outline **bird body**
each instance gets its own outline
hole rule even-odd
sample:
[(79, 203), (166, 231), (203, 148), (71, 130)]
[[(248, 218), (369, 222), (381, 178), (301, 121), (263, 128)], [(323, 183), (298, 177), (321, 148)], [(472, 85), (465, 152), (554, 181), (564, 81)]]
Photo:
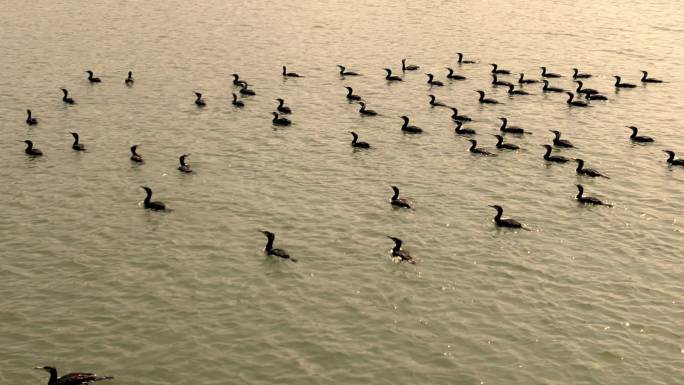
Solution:
[(641, 79), (640, 78), (641, 82), (648, 83), (662, 83), (663, 81), (658, 79), (652, 78), (648, 78), (648, 72), (646, 71), (641, 71), (643, 75)]
[(571, 107), (589, 107), (589, 104), (585, 102), (579, 101), (575, 101), (574, 98), (574, 94), (570, 92), (565, 92), (568, 96), (566, 103), (567, 104)]
[(294, 72), (287, 72), (286, 66), (282, 66), (282, 73), (283, 77), (289, 78), (287, 77), (295, 78), (304, 77)]
[(144, 163), (143, 157), (138, 154), (137, 153), (137, 149), (138, 145), (134, 145), (130, 147), (131, 154), (131, 158), (130, 156), (131, 161), (138, 163)]
[(523, 128), (515, 126), (508, 126), (507, 122), (508, 122), (507, 118), (501, 117), (498, 119), (501, 120), (502, 124), (499, 129), (501, 132), (515, 134), (529, 134), (531, 133), (525, 131)]
[(421, 66), (415, 65), (411, 65), (413, 64), (406, 65), (406, 59), (402, 59), (401, 61), (402, 65), (402, 71), (415, 71), (419, 69), (420, 67)]
[(455, 74), (453, 69), (449, 67), (446, 67), (447, 71), (448, 69), (447, 79), (454, 80), (466, 80), (466, 77), (461, 75)]
[(367, 109), (366, 108), (366, 104), (363, 102), (359, 102), (360, 106), (359, 112), (361, 115), (368, 116), (376, 116), (377, 114), (377, 112), (373, 110)]
[(187, 165), (185, 161), (186, 157), (190, 156), (190, 154), (184, 154), (179, 157), (179, 165), (178, 170), (185, 173), (191, 173), (193, 172), (192, 168), (188, 165)]
[(359, 76), (359, 74), (355, 72), (351, 71), (346, 71), (346, 69), (345, 67), (341, 65), (338, 65), (336, 66), (340, 68), (340, 75), (343, 76)]
[(528, 230), (528, 229), (524, 227), (522, 223), (521, 223), (516, 220), (510, 218), (502, 219), (503, 209), (500, 205), (490, 205), (489, 207), (495, 208), (497, 212), (496, 216), (494, 218), (495, 225), (499, 227), (510, 228), (518, 228)]
[(638, 128), (635, 126), (627, 126), (628, 129), (629, 127), (632, 131), (632, 135), (631, 133), (630, 138), (633, 142), (643, 143), (647, 143), (654, 142), (654, 139), (648, 136), (642, 136), (638, 135)]
[(401, 249), (403, 241), (398, 238), (389, 236), (387, 237), (391, 239), (395, 242), (395, 246), (393, 248), (391, 252), (392, 259), (398, 263), (403, 262), (407, 262), (411, 264), (415, 264), (416, 262), (415, 258), (411, 256), (409, 252)]
[(33, 142), (30, 140), (25, 140), (23, 141), (27, 146), (25, 150), (24, 150), (27, 155), (34, 156), (42, 156), (43, 154), (41, 150), (33, 147)]
[(152, 190), (149, 187), (145, 186), (141, 186), (146, 192), (146, 197), (144, 200), (144, 207), (145, 209), (149, 209), (155, 211), (164, 211), (166, 210), (166, 206), (163, 202), (159, 201), (151, 201), (152, 194)]
[(411, 204), (407, 200), (403, 198), (399, 198), (399, 191), (398, 187), (394, 186), (391, 186), (393, 193), (390, 202), (393, 207), (402, 208), (411, 208)]
[(84, 72), (88, 73), (88, 81), (91, 83), (100, 83), (101, 81), (101, 79), (92, 75), (94, 75), (92, 71), (90, 70)]
[(27, 115), (26, 122), (29, 126), (38, 124), (38, 122), (36, 118), (32, 117), (32, 111), (29, 109), (27, 109)]
[(621, 77), (616, 75), (614, 76), (612, 76), (616, 79), (615, 86), (617, 88), (635, 88), (636, 86), (636, 85), (629, 83), (625, 83), (621, 82)]
[(273, 114), (274, 118), (273, 117), (272, 122), (274, 125), (281, 126), (287, 126), (291, 125), (291, 121), (288, 119), (283, 117), (279, 117), (278, 113), (276, 112), (271, 113)]
[(412, 125), (409, 125), (409, 117), (405, 116), (400, 117), (402, 118), (404, 122), (401, 128), (403, 132), (414, 134), (422, 133), (424, 131), (420, 128)]
[(554, 92), (559, 93), (566, 92), (564, 89), (555, 87), (551, 87), (548, 80), (544, 79), (543, 81), (544, 85), (542, 89), (543, 92)]
[(76, 151), (86, 151), (86, 149), (84, 145), (80, 143), (79, 142), (79, 136), (77, 133), (73, 132), (71, 133), (72, 137), (73, 135), (74, 141), (72, 145), (72, 149)]
[(267, 243), (264, 249), (265, 254), (269, 256), (274, 256), (283, 259), (289, 260), (293, 262), (297, 262), (297, 259), (293, 258), (283, 249), (273, 248), (274, 238), (275, 240), (275, 234), (269, 231), (263, 230), (261, 231), (267, 238)]
[(541, 71), (542, 69), (541, 75), (542, 77), (549, 78), (558, 78), (562, 77), (561, 75), (554, 73), (547, 72), (547, 68), (545, 67), (540, 67)]
[(431, 107), (448, 107), (447, 105), (441, 102), (437, 101), (436, 102), (436, 97), (433, 95), (431, 94), (427, 96), (429, 97), (430, 101), (429, 103)]
[(195, 96), (196, 94), (196, 99), (194, 103), (199, 107), (203, 107), (206, 106), (206, 102), (205, 101), (202, 97), (202, 94), (198, 92), (194, 92)]
[(393, 75), (391, 69), (387, 68), (385, 68), (386, 74), (387, 72), (385, 79), (388, 81), (403, 81), (403, 79), (401, 77)]

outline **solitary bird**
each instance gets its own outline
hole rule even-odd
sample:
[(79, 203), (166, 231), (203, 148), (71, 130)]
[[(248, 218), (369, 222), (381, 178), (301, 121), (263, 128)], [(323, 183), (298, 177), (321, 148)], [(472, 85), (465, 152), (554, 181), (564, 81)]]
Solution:
[(27, 125), (34, 125), (38, 124), (38, 122), (36, 118), (32, 117), (32, 111), (29, 109), (27, 109), (27, 116), (26, 121)]
[(436, 102), (436, 97), (433, 95), (431, 94), (427, 96), (430, 98), (430, 102), (429, 103), (431, 107), (448, 107), (447, 105), (441, 102), (437, 101)]
[(456, 121), (455, 133), (461, 135), (475, 135), (476, 131), (472, 129), (467, 128), (463, 128), (463, 122), (461, 121)]
[(358, 135), (354, 132), (353, 131), (349, 133), (353, 136), (353, 138), (351, 144), (352, 147), (355, 148), (369, 149), (370, 147), (369, 143), (361, 141), (358, 141)]
[(547, 68), (542, 66), (542, 67), (539, 68), (542, 70), (541, 75), (542, 77), (549, 78), (558, 78), (563, 77), (559, 74), (547, 72)]
[(621, 77), (616, 75), (612, 76), (616, 79), (615, 86), (617, 88), (635, 88), (636, 86), (636, 85), (629, 83), (625, 83), (621, 82)]
[(274, 248), (273, 245), (275, 238), (275, 234), (269, 231), (261, 230), (261, 231), (267, 238), (267, 243), (264, 249), (265, 254), (269, 256), (274, 256), (283, 259), (290, 260), (293, 262), (297, 262), (297, 259), (291, 257), (284, 249)]
[(33, 142), (30, 140), (26, 140), (22, 141), (28, 146), (25, 148), (25, 152), (27, 155), (34, 156), (42, 156), (43, 154), (41, 150), (33, 147)]
[(428, 79), (427, 83), (431, 85), (432, 86), (442, 86), (444, 85), (443, 82), (436, 80), (434, 80), (434, 75), (430, 73), (428, 73), (425, 75), (429, 78)]
[(398, 262), (407, 262), (412, 264), (416, 264), (416, 260), (411, 256), (409, 252), (401, 249), (403, 241), (398, 238), (390, 236), (386, 236), (394, 241), (395, 245), (392, 249), (391, 254), (393, 261)]
[(559, 93), (566, 92), (564, 89), (556, 87), (553, 87), (549, 85), (549, 81), (545, 79), (543, 81), (544, 85), (542, 89), (543, 92), (554, 92)]
[(125, 84), (129, 86), (132, 86), (134, 83), (134, 79), (132, 75), (132, 71), (128, 71), (128, 73), (127, 77), (124, 81)]
[(654, 142), (654, 139), (648, 136), (642, 136), (638, 135), (638, 128), (635, 126), (627, 126), (628, 129), (629, 127), (632, 131), (632, 135), (631, 133), (630, 138), (633, 142), (646, 143)]
[(492, 136), (496, 136), (497, 140), (496, 148), (500, 149), (513, 150), (518, 150), (521, 148), (520, 147), (514, 144), (507, 143), (503, 143), (504, 138), (500, 135), (496, 134)]
[(71, 132), (72, 137), (73, 135), (74, 141), (72, 145), (72, 149), (76, 151), (86, 151), (85, 145), (79, 143), (79, 136), (77, 133), (73, 132)]
[(582, 79), (591, 78), (592, 76), (591, 74), (585, 73), (580, 73), (578, 69), (577, 68), (573, 68), (573, 79)]
[(501, 132), (515, 134), (531, 134), (530, 132), (526, 132), (523, 128), (515, 126), (508, 126), (508, 122), (507, 118), (503, 117), (498, 118), (502, 121), (500, 128), (499, 128)]
[(555, 130), (549, 130), (555, 135), (553, 140), (553, 144), (558, 147), (571, 148), (575, 147), (574, 146), (570, 141), (563, 139), (559, 138), (561, 137), (561, 133), (559, 131)]
[(466, 77), (461, 75), (455, 74), (453, 69), (449, 67), (446, 67), (447, 71), (448, 69), (447, 79), (454, 80), (466, 80)]
[(137, 163), (144, 163), (143, 157), (138, 154), (137, 153), (137, 149), (138, 145), (134, 145), (130, 147), (131, 155), (130, 160)]
[(520, 75), (518, 81), (519, 84), (530, 84), (537, 83), (540, 81), (533, 79), (524, 79), (524, 73), (520, 73)]
[(472, 121), (472, 120), (469, 116), (465, 115), (459, 115), (458, 110), (458, 109), (454, 107), (450, 107), (451, 111), (453, 112), (451, 116), (452, 120), (456, 121), (457, 122), (463, 122)]
[(476, 148), (477, 144), (477, 141), (473, 139), (468, 140), (471, 144), (469, 151), (470, 152), (474, 154), (486, 156), (498, 156), (484, 149), (480, 148)]
[(609, 177), (603, 174), (597, 170), (589, 168), (584, 168), (584, 160), (579, 158), (575, 159), (575, 160), (578, 164), (576, 169), (576, 173), (579, 175), (583, 175), (591, 177), (602, 177), (607, 179), (611, 179)]
[(401, 61), (402, 65), (402, 71), (414, 71), (419, 69), (420, 67), (417, 65), (411, 65), (413, 64), (406, 65), (406, 59), (402, 59)]
[(470, 60), (463, 60), (464, 56), (461, 52), (457, 53), (458, 59), (458, 64), (474, 64), (477, 62)]
[(292, 111), (290, 107), (284, 105), (284, 99), (280, 98), (274, 99), (279, 102), (277, 109), (278, 112), (284, 114), (290, 114)]
[(62, 101), (68, 104), (75, 104), (75, 100), (68, 96), (68, 90), (63, 88), (62, 87), (63, 96)]
[(70, 373), (63, 376), (58, 378), (58, 376), (56, 368), (48, 366), (44, 366), (42, 367), (38, 367), (35, 369), (41, 369), (46, 371), (50, 373), (50, 377), (48, 381), (48, 385), (85, 385), (92, 382), (107, 380), (111, 380), (115, 377), (107, 376), (99, 376), (93, 373)]
[(359, 101), (362, 99), (361, 96), (353, 94), (353, 90), (352, 87), (346, 86), (347, 92), (346, 98), (351, 101)]
[(388, 81), (403, 81), (403, 79), (401, 77), (393, 75), (391, 69), (387, 68), (384, 68), (385, 72), (386, 70), (386, 75), (385, 79)]
[(234, 93), (232, 93), (232, 99), (233, 97), (232, 104), (233, 105), (240, 108), (244, 107), (244, 102), (240, 100), (238, 100), (237, 95)]
[(355, 72), (351, 71), (346, 71), (346, 67), (342, 66), (343, 65), (338, 65), (336, 66), (340, 68), (340, 75), (343, 76), (359, 76), (359, 74)]
[(503, 213), (503, 208), (498, 205), (489, 205), (489, 207), (496, 209), (497, 213), (494, 219), (495, 224), (499, 227), (512, 228), (518, 228), (528, 230), (528, 229), (524, 227), (522, 223), (510, 218), (504, 219), (501, 218)]
[(93, 76), (93, 71), (89, 70), (88, 70), (84, 72), (88, 73), (88, 81), (91, 83), (100, 83), (101, 81), (101, 79)]
[(571, 92), (565, 92), (568, 96), (566, 103), (567, 104), (571, 107), (589, 107), (589, 104), (585, 102), (579, 101), (575, 101), (574, 98), (574, 94)]
[(152, 190), (149, 187), (145, 186), (140, 186), (145, 190), (146, 194), (146, 198), (144, 200), (144, 207), (145, 209), (149, 209), (155, 211), (164, 211), (166, 210), (166, 206), (163, 202), (159, 201), (151, 201), (152, 194)]
[(522, 90), (516, 90), (513, 84), (509, 84), (509, 88), (507, 92), (510, 95), (531, 95), (527, 92)]
[(576, 198), (579, 202), (584, 204), (601, 205), (609, 207), (613, 207), (611, 206), (613, 205), (602, 202), (600, 199), (593, 197), (589, 196), (585, 196), (583, 195), (584, 191), (584, 189), (582, 185), (581, 184), (577, 184), (578, 194), (577, 192)]
[(288, 119), (283, 117), (279, 117), (279, 114), (276, 112), (272, 112), (272, 113), (274, 117), (272, 120), (272, 124), (279, 126), (287, 126), (291, 125), (292, 122)]
[(576, 92), (579, 94), (598, 94), (600, 93), (596, 90), (591, 88), (585, 88), (583, 83), (580, 79), (575, 81), (578, 85), (577, 89), (576, 87)]
[(491, 73), (496, 74), (510, 74), (510, 71), (501, 69), (498, 69), (498, 65), (494, 63), (491, 63), (493, 64), (489, 64), (493, 67)]
[(475, 93), (476, 91), (479, 95), (479, 100), (478, 98), (479, 103), (484, 104), (499, 104), (499, 102), (493, 99), (489, 98), (485, 98), (485, 92), (481, 90), (476, 90)]
[(377, 114), (377, 112), (373, 110), (367, 109), (366, 108), (366, 104), (363, 102), (361, 101), (357, 103), (359, 103), (361, 107), (360, 106), (359, 112), (361, 115), (368, 116), (376, 116)]
[(398, 208), (411, 208), (410, 203), (404, 198), (399, 198), (399, 188), (395, 186), (391, 186), (392, 190), (393, 190), (393, 194), (390, 201), (391, 205)]
[(196, 99), (194, 103), (199, 107), (203, 107), (206, 106), (206, 102), (205, 101), (202, 97), (202, 94), (198, 92), (194, 92), (195, 96), (196, 94)]
[(648, 72), (643, 70), (641, 71), (643, 75), (641, 79), (641, 82), (648, 83), (662, 83), (663, 81), (658, 79), (652, 78), (648, 78)]
[(239, 91), (240, 94), (243, 95), (248, 96), (252, 96), (256, 95), (256, 92), (251, 89), (248, 88), (248, 83), (243, 81), (241, 81), (240, 86), (241, 87)]
[(287, 77), (291, 77), (295, 78), (304, 77), (294, 72), (287, 72), (286, 66), (282, 66), (282, 75), (287, 78)]
[(552, 146), (547, 144), (541, 146), (546, 149), (546, 151), (543, 157), (546, 161), (558, 163), (565, 163), (569, 161), (569, 159), (565, 157), (561, 156), (555, 156), (551, 155), (552, 150)]
[(675, 154), (673, 151), (669, 150), (663, 150), (668, 156), (667, 162), (669, 165), (680, 166), (684, 166), (684, 159), (675, 159)]
[(190, 166), (186, 164), (185, 159), (191, 155), (189, 154), (184, 154), (179, 157), (179, 165), (178, 170), (185, 173), (192, 173), (193, 171), (191, 167)]
[(401, 116), (404, 122), (401, 128), (402, 131), (406, 133), (414, 134), (418, 134), (423, 132), (423, 130), (417, 126), (409, 125), (409, 118), (406, 116)]

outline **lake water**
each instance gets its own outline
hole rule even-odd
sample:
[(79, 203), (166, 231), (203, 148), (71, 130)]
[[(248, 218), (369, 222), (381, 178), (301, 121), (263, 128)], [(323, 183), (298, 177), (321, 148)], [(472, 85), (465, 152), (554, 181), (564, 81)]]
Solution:
[[(342, 2), (130, 1), (54, 2), (42, 0), (30, 4), (3, 1), (0, 34), (0, 131), (2, 138), (0, 182), (0, 383), (11, 385), (45, 384), (48, 377), (34, 366), (51, 364), (62, 371), (90, 371), (115, 376), (118, 385), (195, 384), (679, 384), (684, 375), (683, 167), (668, 167), (664, 148), (683, 154), (684, 12), (679, 1), (602, 1)], [(587, 109), (569, 109), (562, 94), (543, 94), (537, 84), (523, 87), (534, 95), (509, 98), (502, 87), (491, 88), (488, 62), (537, 79), (540, 65), (565, 75), (551, 84), (572, 89), (571, 68), (595, 74), (587, 83), (610, 98)], [(534, 135), (505, 137), (523, 149), (486, 159), (469, 153), (467, 138), (454, 134), (450, 110), (428, 106), (427, 93), (471, 116), (480, 146), (493, 149), (501, 115)], [(577, 148), (555, 150), (560, 156), (581, 157), (612, 179), (577, 177), (573, 164), (548, 164), (541, 158), (555, 128)], [(229, 104), (234, 71), (257, 91), (240, 111)], [(299, 264), (265, 257), (263, 228), (277, 233), (276, 246), (289, 250)], [(419, 262), (415, 265), (392, 263), (388, 235), (400, 237)], [(506, 216), (523, 221), (532, 231), (498, 230), (490, 204), (502, 204)], [(275, 129), (270, 120), (279, 96), (293, 109), (293, 126)], [(400, 72), (400, 58), (422, 67), (395, 85), (384, 81), (384, 66)], [(363, 118), (345, 98), (347, 84), (381, 115)], [(585, 207), (574, 201), (577, 183), (615, 207)], [(165, 214), (142, 209), (145, 184), (174, 211)], [(413, 202), (414, 210), (394, 210), (388, 203), (393, 183)], [(632, 144), (626, 125), (635, 125), (657, 141), (649, 145)], [(426, 131), (414, 136), (401, 134), (401, 114)], [(23, 153), (23, 140), (31, 139), (46, 155), (32, 160)], [(351, 151), (351, 130), (375, 147), (369, 151)], [(179, 155), (187, 152), (195, 174), (182, 174), (176, 169)], [(669, 82), (644, 86), (639, 81), (642, 69)], [(77, 131), (89, 152), (72, 152), (70, 131)], [(617, 74), (638, 87), (615, 92), (612, 75)], [(463, 82), (445, 82), (446, 65), (469, 78)], [(128, 147), (137, 143), (145, 165), (131, 164)], [(364, 76), (340, 79), (335, 64), (342, 64)], [(479, 106), (477, 88), (504, 104)], [(430, 89), (423, 74), (430, 71), (447, 85)], [(193, 105), (193, 91), (202, 91), (208, 104), (202, 110)], [(62, 104), (60, 87), (68, 87), (77, 105)], [(31, 129), (23, 122), (28, 107), (40, 123)], [(103, 83), (89, 85), (84, 71), (92, 68)], [(306, 77), (283, 80), (281, 65)], [(455, 52), (479, 62), (458, 67)], [(137, 81), (132, 88), (122, 84), (129, 69)]]

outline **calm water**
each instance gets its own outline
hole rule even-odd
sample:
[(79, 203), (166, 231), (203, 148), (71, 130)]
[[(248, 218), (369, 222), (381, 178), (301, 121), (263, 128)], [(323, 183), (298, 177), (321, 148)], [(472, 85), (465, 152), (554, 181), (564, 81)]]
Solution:
[[(115, 384), (677, 384), (684, 375), (683, 169), (667, 168), (663, 148), (683, 153), (683, 12), (679, 1), (483, 1), (467, 3), (414, 1), (410, 5), (359, 1), (334, 2), (134, 1), (53, 2), (41, 0), (30, 4), (2, 2), (0, 37), (0, 132), (2, 136), (0, 202), (0, 384), (44, 384), (47, 376), (31, 367), (52, 364), (65, 371), (89, 370), (116, 376)], [(538, 79), (540, 64), (567, 75), (552, 84), (571, 89), (571, 67), (596, 74), (587, 84), (611, 98), (585, 110), (567, 109), (564, 95), (543, 95), (535, 84), (524, 88), (536, 95), (511, 99), (489, 85), (489, 62)], [(448, 64), (470, 79), (431, 90), (441, 100), (472, 116), (482, 146), (492, 149), (500, 115), (533, 132), (532, 136), (506, 138), (524, 149), (489, 159), (469, 155), (466, 138), (455, 136), (449, 110), (428, 107), (424, 72), (431, 71), (442, 81)], [(577, 178), (573, 165), (545, 165), (540, 145), (551, 141), (550, 129), (558, 129), (578, 147), (559, 154), (583, 159), (612, 179)], [(237, 71), (258, 92), (240, 112), (229, 105), (232, 73)], [(276, 231), (277, 243), (299, 259), (298, 264), (269, 260), (262, 253), (265, 240), (259, 229)], [(416, 266), (391, 263), (387, 234), (401, 237), (420, 261)], [(534, 231), (498, 231), (492, 222), (494, 202)], [(275, 130), (270, 121), (276, 97), (283, 97), (294, 110), (292, 127)], [(423, 67), (400, 84), (386, 84), (382, 67), (398, 70), (402, 56)], [(344, 85), (351, 85), (381, 116), (363, 119), (345, 99)], [(158, 214), (141, 209), (144, 183), (175, 211)], [(578, 181), (592, 194), (616, 205), (612, 208), (578, 206), (574, 198)], [(415, 203), (415, 211), (396, 211), (387, 203), (394, 183)], [(419, 136), (401, 135), (399, 116), (406, 114), (427, 132)], [(651, 145), (633, 145), (627, 138), (632, 123), (657, 140)], [(30, 138), (47, 154), (41, 159), (27, 159), (19, 141)], [(176, 169), (178, 156), (188, 151), (196, 173), (182, 176)], [(506, 104), (480, 107), (473, 90), (481, 88)], [(351, 129), (376, 148), (356, 153), (349, 146)], [(641, 68), (670, 83), (643, 87), (638, 81)], [(632, 90), (614, 92), (612, 74), (640, 85)], [(90, 152), (72, 152), (70, 130), (79, 132)], [(136, 142), (147, 164), (131, 165), (127, 148)], [(344, 64), (365, 76), (340, 80), (335, 65)], [(283, 81), (279, 71), (283, 64), (307, 77)], [(454, 54), (459, 50), (480, 64), (457, 67)], [(68, 87), (79, 104), (64, 106), (59, 88)], [(29, 129), (24, 123), (26, 108), (31, 108), (41, 124)], [(92, 87), (85, 79), (84, 71), (92, 68), (104, 83)], [(204, 92), (208, 106), (201, 110), (193, 105), (193, 91)], [(127, 71), (134, 71), (135, 87), (122, 85)]]

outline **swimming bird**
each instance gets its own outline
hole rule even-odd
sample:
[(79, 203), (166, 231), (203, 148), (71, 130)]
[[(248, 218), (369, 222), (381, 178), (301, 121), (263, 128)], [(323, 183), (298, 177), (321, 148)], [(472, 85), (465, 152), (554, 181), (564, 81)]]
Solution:
[(420, 67), (417, 65), (411, 65), (413, 64), (407, 65), (405, 64), (406, 60), (407, 59), (403, 59), (401, 60), (402, 66), (402, 71), (414, 71), (419, 69)]
[(86, 385), (92, 382), (107, 380), (111, 380), (115, 377), (107, 376), (99, 376), (93, 373), (70, 373), (63, 376), (59, 377), (58, 376), (56, 368), (48, 366), (38, 367), (35, 369), (41, 369), (46, 371), (50, 373), (50, 377), (48, 381), (48, 385)]
[(646, 136), (639, 136), (638, 133), (638, 128), (635, 126), (626, 126), (626, 127), (631, 129), (632, 131), (632, 135), (631, 133), (630, 139), (635, 142), (644, 143), (654, 142), (654, 139), (650, 137)]
[(641, 71), (643, 75), (641, 79), (640, 78), (641, 82), (648, 83), (662, 83), (663, 81), (658, 79), (652, 78), (648, 78), (648, 72), (643, 70)]
[(354, 132), (350, 132), (350, 133), (353, 137), (351, 144), (352, 147), (355, 148), (369, 149), (370, 147), (369, 143), (360, 141), (358, 141), (358, 135)]
[(194, 92), (195, 96), (196, 94), (196, 99), (194, 103), (199, 107), (203, 107), (206, 106), (206, 103), (202, 97), (202, 94), (198, 92)]
[(71, 132), (72, 137), (73, 135), (74, 141), (72, 145), (72, 149), (76, 151), (86, 151), (86, 149), (84, 145), (80, 143), (79, 142), (79, 136), (77, 133), (73, 132)]
[(68, 104), (75, 104), (75, 100), (70, 97), (68, 97), (68, 90), (63, 88), (62, 87), (63, 96), (62, 101)]
[(129, 86), (133, 85), (134, 83), (134, 79), (132, 75), (132, 71), (128, 71), (128, 73), (127, 77), (124, 81), (125, 84)]
[(621, 81), (621, 77), (616, 75), (612, 76), (616, 79), (615, 86), (617, 88), (635, 88), (636, 86), (636, 85), (629, 83), (622, 83)]
[(477, 141), (473, 139), (468, 140), (471, 144), (471, 145), (468, 151), (474, 154), (488, 156), (498, 156), (484, 149), (480, 148), (476, 148), (477, 144)]
[(502, 81), (498, 79), (498, 77), (496, 73), (492, 73), (492, 79), (491, 84), (495, 86), (504, 86), (508, 87), (509, 86), (513, 84), (511, 83), (506, 81)]
[(234, 78), (232, 82), (233, 84), (242, 87), (244, 84), (246, 87), (247, 83), (243, 80), (239, 80), (239, 75), (235, 73), (231, 74)]
[(243, 81), (240, 84), (241, 89), (240, 87), (239, 93), (242, 95), (248, 96), (252, 96), (256, 95), (255, 91), (252, 90), (248, 88), (248, 83)]
[(33, 156), (42, 156), (43, 154), (41, 150), (33, 147), (33, 142), (30, 140), (25, 140), (23, 141), (27, 146), (24, 152), (28, 155)]
[(547, 68), (542, 66), (542, 67), (539, 68), (542, 70), (541, 75), (542, 77), (549, 78), (558, 78), (563, 77), (559, 74), (547, 72)]
[(297, 262), (297, 259), (293, 258), (283, 249), (273, 248), (273, 244), (275, 239), (275, 234), (269, 231), (262, 230), (261, 231), (267, 238), (267, 243), (264, 249), (265, 254), (269, 256), (274, 256), (283, 259), (289, 260), (293, 262)]
[(503, 143), (503, 136), (496, 134), (492, 135), (497, 138), (496, 148), (500, 149), (513, 150), (518, 150), (521, 148), (518, 146), (513, 144), (507, 143)]
[(244, 102), (240, 100), (237, 99), (237, 95), (234, 93), (232, 93), (232, 99), (233, 97), (232, 104), (233, 105), (237, 107), (244, 107)]
[(179, 165), (178, 170), (185, 173), (192, 173), (193, 171), (190, 166), (186, 164), (185, 159), (187, 157), (191, 155), (192, 154), (184, 154), (179, 157)]
[(341, 65), (338, 65), (336, 66), (340, 68), (340, 75), (343, 76), (359, 76), (359, 74), (355, 72), (351, 71), (346, 71), (346, 69), (345, 67)]
[(282, 66), (282, 75), (287, 78), (287, 77), (291, 77), (295, 78), (304, 77), (294, 72), (287, 72), (286, 66)]
[(474, 64), (477, 62), (470, 60), (463, 60), (464, 55), (463, 54), (459, 52), (458, 54), (457, 52), (458, 60), (458, 64)]
[(606, 96), (598, 94), (585, 94), (585, 99), (592, 101), (596, 100), (600, 101), (604, 101), (609, 99)]
[(101, 79), (97, 77), (93, 77), (93, 73), (91, 70), (87, 70), (86, 73), (88, 73), (88, 81), (91, 83), (100, 83), (101, 81)]
[(361, 96), (352, 94), (354, 93), (352, 87), (346, 86), (347, 92), (348, 90), (346, 97), (348, 100), (357, 101), (361, 100), (362, 99)]
[(529, 95), (531, 94), (527, 92), (522, 90), (517, 90), (513, 89), (515, 88), (513, 84), (509, 84), (508, 89), (508, 91), (507, 91), (509, 95)]
[(273, 120), (272, 118), (272, 122), (274, 125), (283, 126), (287, 126), (291, 125), (291, 121), (288, 119), (283, 117), (279, 117), (278, 113), (276, 112), (271, 112), (274, 116)]
[(386, 77), (384, 78), (388, 81), (403, 81), (403, 79), (401, 77), (397, 76), (393, 76), (392, 73), (391, 69), (388, 68), (384, 68), (384, 69), (387, 73)]
[(592, 76), (591, 74), (585, 73), (580, 73), (578, 69), (577, 68), (573, 68), (573, 79), (582, 79), (591, 78)]
[(163, 202), (159, 201), (151, 201), (152, 194), (152, 190), (149, 187), (145, 186), (140, 186), (145, 190), (146, 194), (146, 198), (144, 200), (144, 207), (145, 209), (149, 209), (155, 211), (164, 211), (166, 210), (166, 206)]
[(664, 150), (662, 151), (669, 155), (668, 156), (667, 163), (670, 165), (680, 166), (684, 166), (684, 159), (675, 159), (675, 154), (673, 151), (669, 150)]
[(595, 95), (593, 94), (598, 94), (600, 93), (596, 90), (591, 88), (586, 88), (582, 87), (585, 86), (581, 80), (575, 80), (575, 81), (578, 85), (577, 89), (576, 87), (576, 92), (579, 94), (590, 94)]
[(518, 228), (522, 229), (527, 230), (521, 223), (515, 220), (510, 218), (504, 219), (501, 218), (503, 213), (503, 208), (498, 205), (489, 205), (489, 207), (496, 209), (497, 213), (494, 219), (495, 224), (499, 227), (512, 228)]
[(393, 190), (393, 194), (390, 201), (391, 205), (398, 208), (411, 208), (410, 203), (404, 198), (399, 198), (399, 188), (395, 186), (391, 186), (392, 190)]
[(134, 145), (130, 147), (131, 155), (130, 160), (137, 163), (144, 163), (143, 157), (138, 154), (137, 153), (137, 149), (138, 145)]
[(429, 73), (426, 73), (426, 75), (428, 78), (428, 79), (427, 83), (431, 85), (432, 86), (442, 86), (444, 85), (443, 82), (437, 80), (433, 80), (434, 78), (433, 74)]
[(284, 100), (281, 98), (276, 98), (275, 100), (279, 102), (277, 109), (277, 111), (283, 114), (290, 114), (292, 111), (290, 107), (284, 105)]
[(506, 70), (498, 69), (498, 65), (494, 63), (491, 63), (493, 64), (489, 64), (493, 67), (491, 73), (496, 74), (510, 74), (510, 71)]
[(581, 184), (577, 184), (578, 194), (577, 192), (576, 198), (579, 202), (584, 204), (601, 205), (609, 207), (613, 207), (611, 206), (613, 205), (602, 202), (600, 199), (593, 197), (589, 196), (585, 196), (583, 195), (584, 191), (584, 189), (582, 185)]
[(412, 125), (409, 125), (409, 118), (406, 116), (401, 116), (404, 122), (401, 128), (402, 131), (406, 133), (415, 134), (421, 133), (424, 131), (420, 128)]
[(358, 102), (360, 105), (361, 106), (359, 110), (360, 114), (366, 116), (376, 116), (377, 114), (377, 112), (373, 110), (367, 109), (366, 108), (366, 104), (363, 102)]
[(38, 123), (37, 119), (32, 117), (32, 111), (29, 109), (27, 109), (27, 117), (25, 122), (29, 125), (37, 125)]
[(389, 238), (393, 240), (395, 244), (391, 251), (392, 259), (397, 262), (407, 262), (412, 264), (416, 264), (416, 260), (411, 256), (409, 252), (401, 249), (403, 241), (400, 239), (395, 237), (387, 236)]
[(541, 81), (543, 81), (544, 85), (542, 89), (543, 92), (554, 92), (559, 93), (566, 92), (565, 90), (561, 88), (553, 87), (549, 86), (549, 81), (545, 79)]
[(546, 152), (543, 157), (546, 161), (558, 163), (565, 163), (569, 161), (569, 159), (565, 157), (561, 156), (554, 156), (550, 155), (552, 151), (552, 146), (547, 144), (542, 145), (546, 150)]
[(441, 102), (437, 101), (436, 102), (436, 98), (434, 95), (430, 94), (429, 97), (430, 101), (429, 103), (431, 107), (448, 107), (447, 105)]
[(447, 79), (454, 80), (466, 80), (466, 77), (461, 75), (455, 74), (453, 69), (449, 67), (446, 67), (447, 71), (448, 69)]
[(564, 139), (560, 139), (561, 135), (560, 131), (554, 130), (548, 130), (553, 133), (554, 133), (555, 136), (553, 140), (553, 144), (558, 147), (571, 148), (575, 147), (574, 146), (570, 141)]
[(503, 117), (498, 118), (502, 121), (502, 125), (500, 127), (500, 131), (505, 133), (518, 134), (532, 134), (530, 133), (525, 131), (523, 128), (515, 126), (508, 126), (508, 122), (507, 118)]
[(579, 101), (574, 101), (574, 94), (571, 92), (565, 92), (568, 96), (566, 103), (567, 104), (572, 107), (589, 107), (589, 104), (585, 102)]
[(575, 159), (575, 160), (578, 164), (576, 170), (577, 174), (592, 177), (602, 177), (607, 179), (611, 179), (600, 172), (594, 169), (588, 168), (584, 168), (584, 160), (579, 158)]
[(479, 95), (479, 100), (478, 98), (479, 103), (484, 104), (499, 104), (499, 102), (493, 99), (489, 98), (485, 98), (485, 92), (481, 90), (478, 90), (474, 92), (477, 92)]
[(456, 134), (465, 135), (472, 135), (476, 134), (476, 131), (468, 128), (462, 128), (464, 122), (460, 121), (456, 121), (456, 125), (455, 132)]
[(457, 122), (461, 122), (472, 121), (472, 120), (469, 116), (463, 115), (459, 115), (458, 113), (458, 109), (454, 107), (450, 107), (453, 113), (451, 116), (452, 120), (456, 121)]
[(519, 76), (518, 83), (521, 84), (530, 84), (537, 83), (540, 81), (533, 79), (524, 79), (524, 73), (520, 73), (520, 78)]

